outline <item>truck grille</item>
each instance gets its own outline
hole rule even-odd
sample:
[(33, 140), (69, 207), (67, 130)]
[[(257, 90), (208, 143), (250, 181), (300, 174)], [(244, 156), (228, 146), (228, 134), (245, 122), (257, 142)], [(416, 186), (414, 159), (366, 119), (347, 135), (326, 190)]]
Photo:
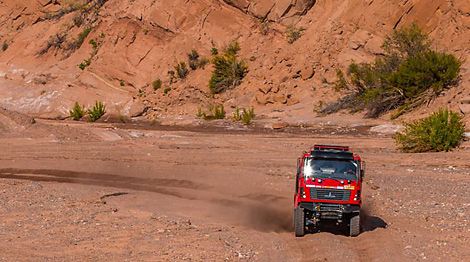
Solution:
[(310, 192), (311, 196), (311, 199), (320, 200), (341, 201), (349, 201), (350, 197), (350, 190), (336, 189), (329, 189), (311, 188)]

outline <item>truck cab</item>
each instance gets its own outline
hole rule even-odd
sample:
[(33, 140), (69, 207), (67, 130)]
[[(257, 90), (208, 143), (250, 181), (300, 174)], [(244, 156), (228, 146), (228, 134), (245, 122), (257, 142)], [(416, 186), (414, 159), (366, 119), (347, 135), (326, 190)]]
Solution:
[(362, 202), (361, 195), (362, 183), (365, 171), (365, 163), (361, 161), (360, 157), (352, 152), (348, 146), (324, 145), (315, 145), (307, 151), (297, 160), (297, 171), (294, 201), (294, 225), (295, 235), (298, 237), (304, 236), (307, 228), (313, 227), (317, 227), (325, 220), (332, 220), (336, 221), (336, 225), (347, 222), (350, 236), (356, 236), (360, 234), (360, 210)]

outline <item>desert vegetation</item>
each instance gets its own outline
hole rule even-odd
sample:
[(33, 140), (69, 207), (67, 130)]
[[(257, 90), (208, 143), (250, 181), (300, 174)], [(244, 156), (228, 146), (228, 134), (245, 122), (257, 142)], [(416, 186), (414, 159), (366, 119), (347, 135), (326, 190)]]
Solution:
[(249, 125), (251, 122), (251, 121), (255, 116), (254, 107), (249, 108), (251, 109), (242, 108), (240, 111), (239, 107), (236, 107), (235, 110), (232, 115), (232, 120), (233, 122), (242, 121), (245, 125)]
[(176, 75), (177, 78), (183, 80), (186, 78), (189, 73), (189, 70), (185, 62), (176, 62), (175, 66), (174, 67)]
[(159, 78), (152, 82), (152, 86), (154, 91), (155, 91), (161, 88), (162, 86), (162, 80)]
[(404, 152), (448, 151), (456, 147), (461, 143), (465, 129), (465, 126), (459, 114), (447, 109), (439, 109), (439, 111), (425, 118), (408, 123), (404, 123), (405, 127), (404, 132), (398, 132), (394, 137), (395, 140), (400, 149)]
[(239, 85), (244, 77), (248, 73), (248, 68), (243, 60), (238, 60), (238, 52), (240, 51), (240, 47), (238, 41), (234, 40), (224, 48), (223, 53), (219, 55), (217, 50), (217, 54), (213, 56), (212, 62), (213, 68), (212, 75), (209, 81), (209, 87), (212, 93), (215, 94), (220, 93), (228, 89), (230, 89)]
[(223, 104), (219, 106), (219, 105), (211, 103), (210, 103), (206, 105), (206, 107), (208, 112), (203, 111), (201, 108), (198, 108), (198, 110), (196, 116), (205, 120), (224, 119), (225, 117), (225, 110)]
[(385, 55), (377, 58), (372, 63), (351, 63), (345, 75), (341, 70), (336, 71), (338, 79), (335, 83), (335, 89), (345, 91), (347, 95), (335, 103), (329, 105), (320, 112), (323, 113), (332, 113), (344, 109), (350, 109), (353, 113), (365, 109), (367, 117), (377, 117), (392, 110), (396, 110), (392, 116), (394, 118), (429, 103), (445, 90), (457, 82), (460, 69), (461, 61), (451, 54), (441, 53), (430, 49), (431, 43), (427, 36), (415, 22), (410, 27), (397, 30), (387, 37), (383, 44)]
[(102, 102), (98, 101), (96, 101), (95, 104), (92, 109), (89, 109), (87, 113), (88, 113), (88, 119), (90, 122), (94, 122), (102, 117), (106, 112), (106, 107)]
[(84, 105), (80, 106), (78, 102), (75, 102), (74, 106), (69, 112), (73, 120), (77, 121), (83, 118), (86, 114), (88, 115), (88, 119), (90, 122), (94, 122), (102, 117), (106, 112), (106, 107), (102, 102), (98, 101), (96, 101), (96, 102), (92, 109), (90, 109), (86, 110)]
[(80, 106), (78, 102), (75, 102), (74, 107), (69, 111), (72, 118), (72, 119), (77, 121), (81, 119), (85, 114), (85, 111), (84, 106)]
[(291, 25), (287, 27), (286, 35), (286, 39), (289, 44), (291, 44), (298, 40), (302, 35), (305, 28), (301, 27), (296, 27), (295, 25)]
[[(86, 69), (91, 63), (92, 59), (95, 57), (98, 52), (99, 48), (102, 43), (100, 42), (96, 42), (98, 41), (94, 39), (90, 39), (89, 43), (92, 47), (92, 51), (89, 58), (84, 60), (83, 62), (78, 65), (78, 67), (82, 70)], [(123, 86), (124, 86), (125, 83), (122, 81), (120, 81), (120, 85)]]
[[(57, 20), (70, 13), (74, 13), (71, 23), (64, 23), (64, 29), (49, 38), (44, 47), (39, 50), (38, 55), (45, 55), (51, 48), (55, 50), (55, 55), (62, 51), (65, 58), (69, 57), (71, 53), (80, 48), (88, 36), (92, 31), (95, 23), (98, 19), (100, 9), (108, 0), (86, 0), (82, 1), (67, 1), (63, 3), (58, 11), (46, 13), (39, 21)], [(78, 28), (83, 27), (77, 37), (69, 37), (69, 33), (74, 26)]]
[(206, 58), (201, 58), (197, 50), (191, 50), (191, 52), (189, 53), (187, 53), (188, 59), (188, 64), (191, 69), (192, 70), (196, 70), (200, 68), (204, 68), (209, 62), (210, 61)]

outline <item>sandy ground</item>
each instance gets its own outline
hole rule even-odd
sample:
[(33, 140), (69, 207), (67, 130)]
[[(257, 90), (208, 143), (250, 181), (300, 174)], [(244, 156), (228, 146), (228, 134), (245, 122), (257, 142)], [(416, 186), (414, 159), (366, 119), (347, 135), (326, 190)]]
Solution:
[[(314, 261), (470, 261), (470, 222), (468, 218), (470, 211), (470, 172), (468, 143), (452, 153), (405, 154), (397, 152), (391, 137), (353, 128), (345, 130), (291, 129), (277, 131), (238, 127), (226, 128), (166, 128), (158, 126), (142, 126), (69, 122), (39, 121), (34, 124), (19, 116), (9, 115), (12, 121), (0, 126), (2, 133), (0, 139), (0, 261)], [(347, 237), (342, 230), (330, 226), (301, 238), (295, 238), (292, 229), (293, 190), (296, 158), (314, 143), (347, 144), (357, 151), (368, 164), (364, 193), (363, 224), (365, 231), (356, 238)]]

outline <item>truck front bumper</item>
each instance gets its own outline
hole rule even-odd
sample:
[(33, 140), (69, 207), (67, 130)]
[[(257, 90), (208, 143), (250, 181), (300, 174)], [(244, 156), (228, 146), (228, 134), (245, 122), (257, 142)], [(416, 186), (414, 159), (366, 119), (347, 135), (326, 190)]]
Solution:
[(334, 219), (340, 219), (346, 214), (359, 213), (360, 209), (360, 205), (346, 204), (323, 203), (317, 202), (301, 202), (300, 207), (304, 208), (304, 210), (311, 213), (315, 216), (319, 218)]

